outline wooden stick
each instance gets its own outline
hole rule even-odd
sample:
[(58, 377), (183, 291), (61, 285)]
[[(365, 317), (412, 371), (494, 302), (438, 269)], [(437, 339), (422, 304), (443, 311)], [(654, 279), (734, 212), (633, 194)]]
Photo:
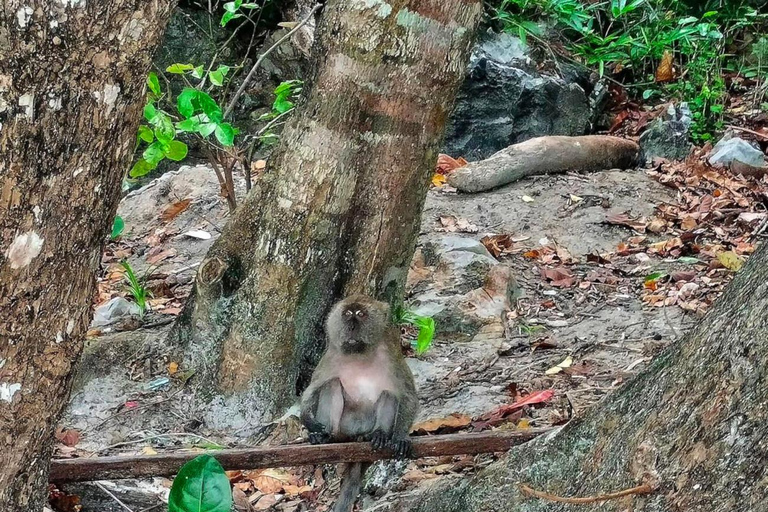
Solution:
[[(364, 462), (390, 458), (390, 452), (374, 452), (369, 443), (360, 442), (317, 445), (306, 444), (239, 449), (214, 450), (203, 452), (179, 452), (167, 454), (96, 457), (52, 460), (49, 479), (54, 482), (109, 480), (155, 476), (170, 476), (176, 474), (182, 465), (203, 453), (207, 453), (216, 458), (226, 470), (267, 468), (309, 465), (325, 463)], [(551, 428), (541, 428), (516, 431), (412, 437), (414, 458), (467, 454), (502, 452), (555, 429)]]
[(768, 135), (761, 133), (755, 131), (747, 128), (735, 126), (733, 125), (727, 125), (724, 127), (738, 131), (744, 132), (756, 136), (765, 140), (768, 140)]
[(630, 495), (643, 494), (649, 494), (654, 490), (651, 486), (646, 484), (632, 488), (604, 495), (584, 497), (561, 497), (542, 491), (536, 490), (524, 484), (520, 484), (520, 488), (522, 493), (530, 497), (536, 497), (550, 501), (571, 504), (589, 504), (601, 501), (605, 501), (619, 498)]

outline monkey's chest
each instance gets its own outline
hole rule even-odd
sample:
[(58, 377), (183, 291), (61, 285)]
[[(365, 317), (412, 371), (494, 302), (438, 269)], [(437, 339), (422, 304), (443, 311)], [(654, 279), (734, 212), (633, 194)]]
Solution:
[(382, 392), (386, 390), (393, 391), (391, 379), (384, 369), (375, 365), (361, 364), (349, 364), (339, 376), (345, 393), (347, 398), (357, 405), (370, 404), (374, 404), (378, 399)]

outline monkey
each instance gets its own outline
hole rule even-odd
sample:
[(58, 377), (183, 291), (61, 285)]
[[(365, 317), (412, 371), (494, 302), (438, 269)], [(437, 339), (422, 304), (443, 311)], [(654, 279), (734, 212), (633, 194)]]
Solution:
[[(301, 398), (301, 420), (309, 432), (309, 439), (312, 444), (352, 441), (369, 441), (375, 450), (390, 449), (397, 458), (407, 458), (411, 453), (411, 444), (408, 435), (419, 409), (418, 400), (413, 376), (401, 352), (398, 328), (389, 322), (390, 305), (362, 295), (353, 295), (335, 304), (327, 318), (325, 327), (327, 343), (325, 351), (312, 375), (310, 383)], [(353, 463), (345, 465), (340, 495), (334, 507), (334, 512), (351, 512), (360, 490), (363, 476), (371, 463)]]

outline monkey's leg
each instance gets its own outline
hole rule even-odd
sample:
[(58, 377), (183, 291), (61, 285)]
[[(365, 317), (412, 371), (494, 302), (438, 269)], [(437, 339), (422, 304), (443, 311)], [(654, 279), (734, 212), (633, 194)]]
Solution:
[(329, 441), (333, 435), (338, 434), (344, 406), (343, 390), (340, 379), (334, 378), (322, 384), (312, 393), (302, 411), (302, 421), (310, 432), (309, 439), (312, 444), (321, 444)]
[(384, 391), (376, 402), (376, 421), (372, 433), (371, 442), (374, 449), (378, 450), (386, 447), (392, 450), (397, 458), (409, 458), (412, 448), (409, 433), (415, 415), (417, 404), (406, 400), (399, 400), (392, 392)]

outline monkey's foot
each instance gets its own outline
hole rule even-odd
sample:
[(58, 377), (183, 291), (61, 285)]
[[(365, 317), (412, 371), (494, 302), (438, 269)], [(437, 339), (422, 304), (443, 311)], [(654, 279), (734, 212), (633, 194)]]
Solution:
[(371, 436), (371, 445), (374, 450), (378, 451), (388, 447), (390, 442), (385, 433), (377, 430)]
[(393, 440), (389, 441), (388, 446), (393, 452), (396, 458), (403, 459), (410, 458), (412, 455), (412, 442), (408, 439), (403, 439), (401, 440)]
[(310, 443), (314, 445), (319, 444), (324, 444), (330, 441), (330, 434), (323, 432), (309, 432), (309, 439)]

